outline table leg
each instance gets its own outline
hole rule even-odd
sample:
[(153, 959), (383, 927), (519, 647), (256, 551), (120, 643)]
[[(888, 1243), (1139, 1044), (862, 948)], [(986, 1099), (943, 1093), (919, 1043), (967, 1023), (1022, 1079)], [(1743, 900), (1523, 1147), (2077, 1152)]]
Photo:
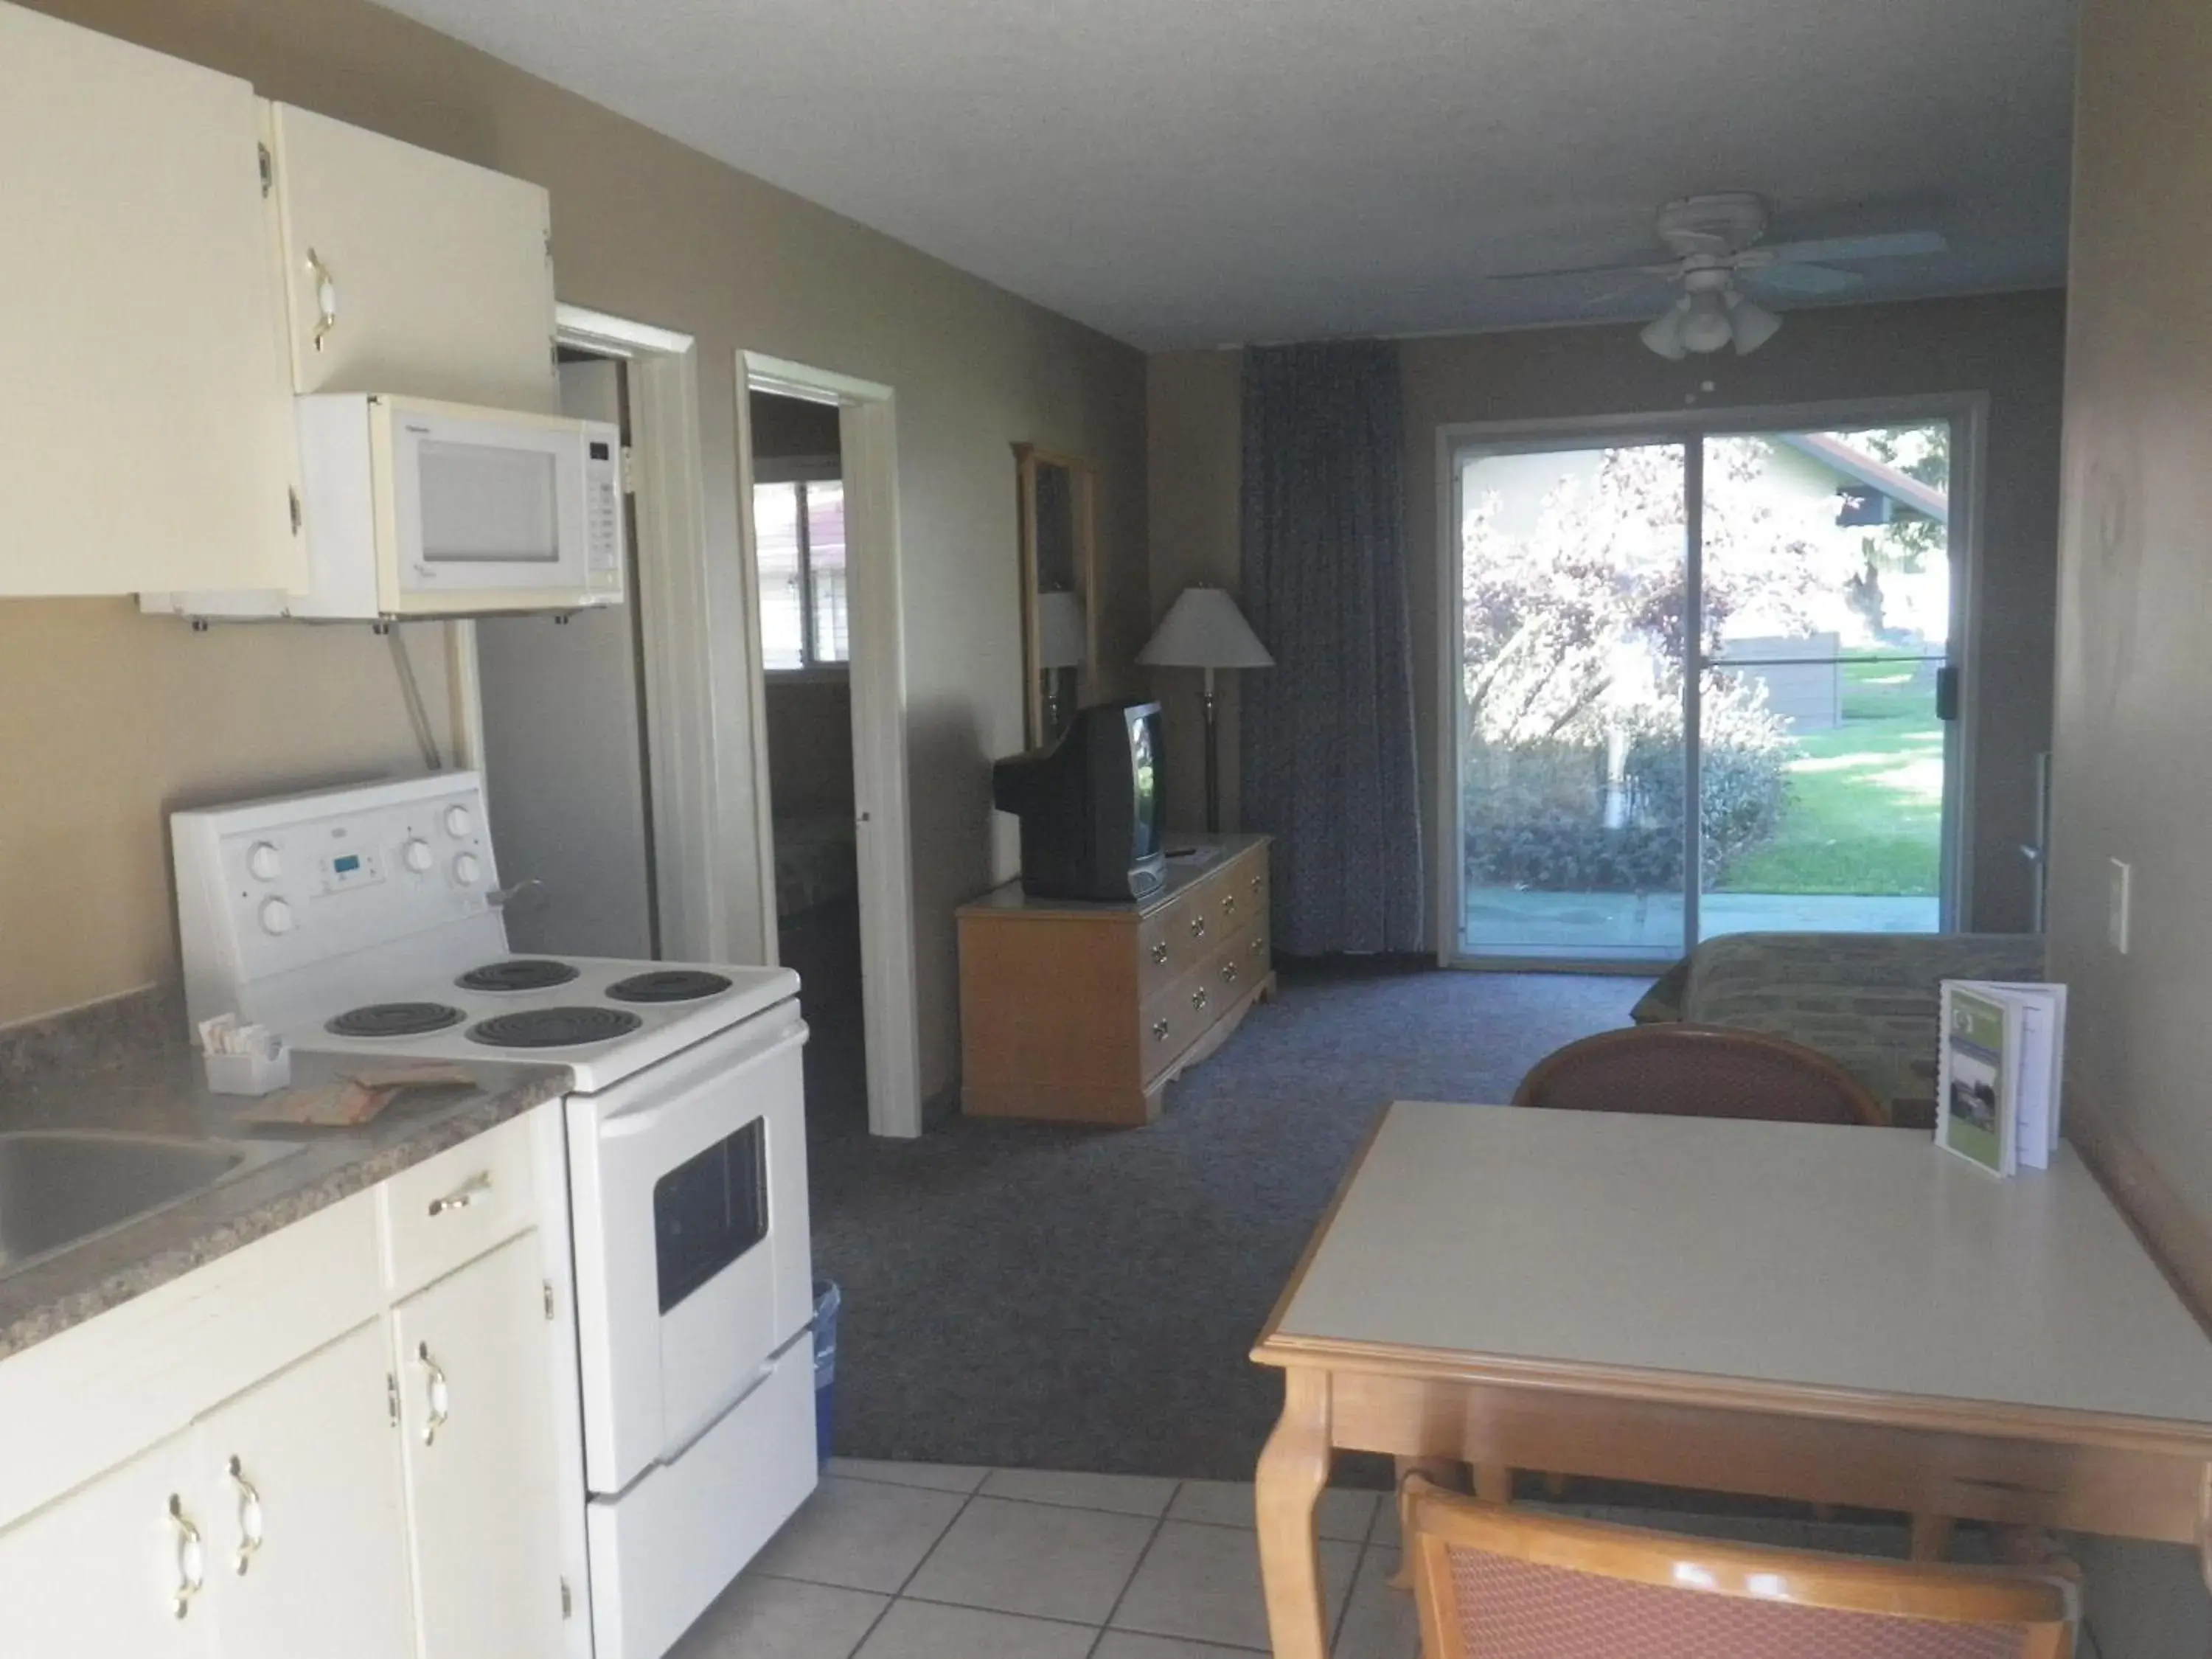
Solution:
[(1325, 1370), (1293, 1366), (1285, 1370), (1285, 1399), (1283, 1412), (1259, 1459), (1255, 1484), (1256, 1522), (1263, 1585), (1273, 1659), (1327, 1659), (1327, 1632), (1314, 1519), (1315, 1504), (1327, 1481), (1332, 1461), (1329, 1378)]
[(2200, 1480), (2197, 1523), (2200, 1572), (2209, 1589), (2212, 1589), (2212, 1464), (2207, 1464)]

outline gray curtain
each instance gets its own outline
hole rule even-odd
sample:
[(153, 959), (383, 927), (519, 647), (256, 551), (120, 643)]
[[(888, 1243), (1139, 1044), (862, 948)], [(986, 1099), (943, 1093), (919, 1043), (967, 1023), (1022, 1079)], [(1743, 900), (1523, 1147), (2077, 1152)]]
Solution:
[(1404, 532), (1402, 408), (1396, 350), (1384, 342), (1250, 349), (1243, 356), (1241, 603), (1277, 665), (1243, 675), (1239, 684), (1243, 825), (1273, 835), (1275, 948), (1295, 956), (1419, 949), (1425, 925)]

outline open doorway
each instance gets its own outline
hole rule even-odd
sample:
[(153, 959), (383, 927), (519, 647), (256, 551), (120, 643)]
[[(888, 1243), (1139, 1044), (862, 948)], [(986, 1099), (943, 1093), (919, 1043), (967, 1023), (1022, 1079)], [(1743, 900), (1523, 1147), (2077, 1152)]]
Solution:
[(807, 1133), (813, 1144), (866, 1132), (868, 1125), (850, 663), (851, 647), (839, 409), (835, 404), (749, 391), (754, 526), (775, 884), (775, 914), (781, 962), (800, 975), (802, 1009), (812, 1035), (805, 1052)]

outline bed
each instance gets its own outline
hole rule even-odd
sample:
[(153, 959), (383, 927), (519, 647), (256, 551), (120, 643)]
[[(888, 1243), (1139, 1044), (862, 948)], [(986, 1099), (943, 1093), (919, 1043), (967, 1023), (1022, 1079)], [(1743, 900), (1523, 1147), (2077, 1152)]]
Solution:
[(1659, 981), (1632, 1011), (1638, 1024), (1675, 1019), (1747, 1029), (1792, 1039), (1833, 1057), (1892, 1109), (1895, 1121), (1932, 1121), (1940, 982), (1947, 978), (2038, 981), (2045, 974), (2045, 941), (2039, 934), (1859, 934), (1804, 933), (1736, 934), (1705, 941)]

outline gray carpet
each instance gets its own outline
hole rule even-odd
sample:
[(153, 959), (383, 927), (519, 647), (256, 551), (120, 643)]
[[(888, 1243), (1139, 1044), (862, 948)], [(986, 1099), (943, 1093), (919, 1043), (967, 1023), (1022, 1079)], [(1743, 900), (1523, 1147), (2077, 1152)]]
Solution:
[(815, 1261), (846, 1292), (837, 1367), (836, 1446), (845, 1455), (1245, 1479), (1281, 1401), (1278, 1376), (1249, 1363), (1249, 1347), (1377, 1108), (1395, 1097), (1503, 1102), (1534, 1060), (1574, 1037), (1621, 1024), (1648, 981), (1631, 977), (1357, 971), (1286, 973), (1278, 1000), (1255, 1010), (1229, 1044), (1170, 1090), (1161, 1120), (1141, 1130), (1107, 1131), (958, 1120), (914, 1143), (842, 1139), (811, 1150)]

